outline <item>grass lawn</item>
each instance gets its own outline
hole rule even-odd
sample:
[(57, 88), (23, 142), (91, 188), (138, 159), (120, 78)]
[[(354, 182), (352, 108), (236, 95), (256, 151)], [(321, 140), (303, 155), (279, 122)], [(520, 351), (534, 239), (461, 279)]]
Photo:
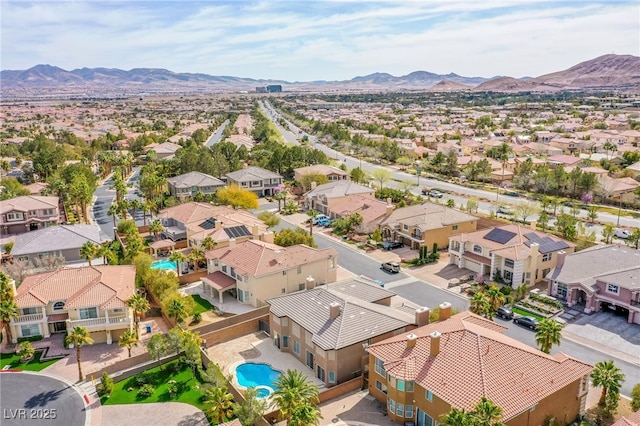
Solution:
[[(155, 402), (165, 402), (169, 401), (186, 403), (195, 406), (200, 409), (205, 408), (200, 400), (202, 393), (198, 388), (203, 384), (197, 379), (193, 378), (192, 371), (189, 367), (180, 363), (176, 360), (164, 365), (162, 370), (158, 367), (146, 371), (119, 382), (115, 383), (113, 391), (110, 397), (102, 397), (100, 402), (104, 405), (148, 403)], [(147, 383), (152, 385), (155, 389), (154, 393), (147, 397), (139, 396), (138, 392), (142, 384), (137, 380), (141, 377), (145, 377)], [(176, 396), (172, 399), (169, 393), (169, 380), (174, 380), (178, 388)]]
[(213, 305), (209, 302), (201, 297), (201, 296), (196, 294), (191, 296), (194, 301), (194, 308), (191, 314), (193, 315), (197, 313), (204, 313), (204, 312), (213, 310)]
[(10, 354), (0, 354), (0, 369), (4, 368), (7, 365), (11, 365), (12, 369), (20, 370), (33, 371), (39, 371), (53, 364), (59, 360), (57, 359), (41, 362), (40, 363), (40, 359), (42, 355), (42, 351), (37, 351), (31, 361), (25, 364), (20, 364), (20, 358), (16, 353)]
[(533, 317), (539, 321), (545, 318), (546, 317), (527, 311), (514, 307), (513, 306), (512, 311), (515, 313), (520, 315)]

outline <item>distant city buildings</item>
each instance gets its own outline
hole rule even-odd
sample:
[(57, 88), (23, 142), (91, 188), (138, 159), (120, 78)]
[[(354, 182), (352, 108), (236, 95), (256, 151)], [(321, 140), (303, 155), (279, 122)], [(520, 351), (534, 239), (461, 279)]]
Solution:
[(279, 93), (283, 91), (282, 89), (282, 85), (269, 85), (265, 86), (262, 86), (256, 87), (256, 93)]

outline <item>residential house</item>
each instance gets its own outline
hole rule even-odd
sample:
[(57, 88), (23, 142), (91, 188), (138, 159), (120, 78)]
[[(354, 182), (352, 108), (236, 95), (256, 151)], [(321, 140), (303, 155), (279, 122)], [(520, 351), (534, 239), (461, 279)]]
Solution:
[(59, 198), (54, 196), (30, 196), (22, 196), (2, 201), (0, 208), (0, 230), (3, 235), (20, 234), (59, 224), (61, 221), (59, 211)]
[[(454, 264), (461, 268), (466, 268), (481, 276), (494, 280), (499, 274), (503, 281), (516, 288), (523, 284), (532, 284), (542, 281), (551, 270), (556, 267), (560, 252), (571, 253), (575, 250), (575, 244), (536, 230), (510, 224), (504, 226), (485, 229), (470, 233), (465, 233), (449, 238), (449, 264)], [(535, 228), (535, 221), (530, 227)]]
[(329, 216), (335, 218), (342, 218), (357, 213), (361, 215), (363, 219), (361, 224), (353, 230), (360, 234), (369, 234), (373, 232), (378, 228), (379, 224), (384, 217), (389, 215), (395, 209), (389, 200), (386, 202), (359, 195), (351, 195), (341, 199), (340, 202), (335, 203), (329, 211)]
[(238, 302), (256, 307), (262, 307), (267, 299), (305, 289), (307, 277), (311, 276), (318, 284), (336, 282), (337, 272), (337, 252), (332, 248), (316, 249), (302, 244), (284, 247), (262, 241), (250, 240), (238, 243), (232, 238), (226, 247), (217, 248), (206, 252), (208, 274), (202, 280), (212, 298), (217, 294), (222, 304), (224, 291), (229, 291), (237, 297)]
[(637, 162), (632, 164), (625, 168), (631, 175), (632, 177), (637, 179), (640, 175), (640, 161)]
[(604, 198), (622, 203), (631, 204), (635, 203), (637, 198), (635, 192), (640, 185), (640, 183), (635, 179), (630, 177), (618, 178), (612, 178), (605, 174), (598, 176), (598, 184), (595, 192), (601, 194)]
[(547, 159), (547, 163), (552, 167), (561, 166), (563, 167), (568, 166), (576, 166), (580, 164), (583, 160), (579, 157), (571, 155), (566, 155), (562, 154), (560, 155), (556, 155), (552, 156)]
[(580, 142), (576, 139), (560, 137), (559, 136), (554, 138), (550, 141), (550, 145), (561, 149), (564, 154), (572, 154), (576, 152), (580, 151), (580, 146), (581, 146)]
[(196, 171), (191, 172), (167, 179), (170, 194), (182, 200), (196, 196), (197, 193), (201, 193), (204, 195), (212, 195), (219, 189), (225, 186), (224, 182), (212, 176)]
[(640, 426), (640, 411), (637, 411), (629, 415), (621, 417), (621, 418), (611, 425), (612, 426)]
[(77, 268), (67, 267), (26, 277), (16, 292), (16, 300), (19, 316), (11, 320), (12, 334), (15, 343), (19, 337), (30, 337), (40, 335), (46, 338), (52, 333), (63, 333), (77, 326), (86, 327), (95, 343), (111, 343), (118, 340), (126, 330), (132, 330), (133, 324), (133, 313), (125, 301), (135, 294), (135, 265), (109, 265)]
[(569, 306), (582, 309), (586, 313), (596, 312), (609, 309), (614, 310), (627, 315), (628, 322), (640, 324), (640, 251), (611, 245), (598, 245), (572, 254), (559, 252), (557, 266), (545, 277), (548, 283), (548, 294), (566, 301)]
[(41, 182), (36, 182), (25, 186), (25, 189), (29, 190), (31, 195), (41, 195), (43, 191), (49, 187), (49, 185), (45, 183)]
[(283, 180), (282, 176), (268, 170), (253, 166), (252, 166), (226, 174), (227, 182), (229, 184), (235, 184), (244, 189), (247, 189), (257, 193), (260, 196), (268, 196), (275, 195), (276, 188), (281, 187)]
[(207, 236), (211, 236), (219, 246), (226, 246), (231, 238), (239, 242), (251, 239), (258, 239), (273, 242), (273, 234), (269, 232), (265, 224), (247, 211), (243, 210), (237, 210), (227, 206), (215, 206), (207, 203), (189, 202), (161, 210), (157, 216), (162, 222), (165, 228), (160, 237), (175, 242), (187, 240), (189, 246), (200, 245)]
[(174, 157), (177, 150), (181, 148), (181, 146), (171, 142), (166, 142), (159, 144), (154, 143), (145, 147), (146, 152), (153, 151), (156, 153), (156, 159), (170, 159)]
[(308, 279), (306, 290), (269, 299), (266, 301), (270, 306), (270, 330), (275, 346), (282, 352), (289, 353), (313, 371), (313, 375), (325, 383), (325, 387), (331, 387), (359, 376), (368, 368), (367, 346), (414, 328), (414, 324), (428, 324), (429, 310), (425, 308), (400, 310), (389, 305), (394, 293), (380, 287), (373, 280), (362, 277), (358, 277), (326, 286), (316, 287), (313, 279)]
[[(305, 207), (329, 216), (334, 206), (340, 204), (348, 197), (354, 195), (359, 195), (364, 198), (375, 199), (375, 191), (374, 189), (349, 180), (338, 180), (321, 185), (317, 185), (305, 194)], [(337, 217), (335, 214), (333, 217)]]
[(441, 320), (415, 329), (409, 334), (400, 334), (380, 342), (370, 344), (367, 349), (369, 353), (369, 369), (368, 386), (369, 394), (385, 405), (389, 418), (399, 424), (412, 424), (422, 426), (440, 424), (441, 418), (453, 408), (471, 411), (484, 396), (502, 409), (502, 421), (508, 426), (535, 426), (547, 424), (550, 418), (567, 425), (584, 412), (589, 385), (589, 375), (594, 367), (561, 353), (549, 355), (502, 334), (508, 328), (467, 311), (450, 317), (450, 303), (440, 304)]
[[(66, 225), (52, 226), (16, 236), (11, 254), (15, 259), (33, 262), (36, 258), (41, 258), (52, 255), (60, 255), (64, 257), (67, 263), (82, 262), (87, 261), (80, 253), (80, 249), (85, 243), (90, 242), (97, 245), (101, 244), (100, 229), (99, 225), (95, 225), (75, 224), (77, 225)], [(101, 263), (101, 259), (96, 259), (95, 263)]]
[(426, 246), (430, 250), (435, 243), (441, 248), (448, 246), (450, 237), (462, 233), (474, 232), (477, 228), (478, 217), (438, 204), (427, 202), (419, 205), (414, 205), (396, 209), (380, 222), (380, 227), (384, 241), (399, 241), (413, 249), (418, 249), (422, 246)]
[(349, 176), (348, 172), (338, 168), (329, 165), (321, 164), (317, 164), (304, 167), (294, 169), (294, 179), (299, 182), (301, 182), (304, 175), (311, 174), (315, 175), (320, 174), (327, 177), (328, 181), (347, 180)]

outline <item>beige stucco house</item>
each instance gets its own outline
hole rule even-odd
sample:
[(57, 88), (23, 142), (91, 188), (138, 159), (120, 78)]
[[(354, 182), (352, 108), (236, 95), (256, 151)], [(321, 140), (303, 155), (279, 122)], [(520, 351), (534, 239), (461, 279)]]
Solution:
[(317, 186), (305, 194), (305, 207), (326, 215), (330, 215), (334, 207), (339, 204), (344, 202), (347, 197), (354, 195), (358, 195), (365, 198), (375, 199), (375, 190), (371, 188), (349, 180), (338, 180)]
[(59, 198), (54, 196), (41, 196), (29, 195), (3, 200), (0, 206), (0, 233), (5, 236), (15, 234), (20, 234), (44, 228), (44, 227), (56, 225), (60, 223), (59, 207)]

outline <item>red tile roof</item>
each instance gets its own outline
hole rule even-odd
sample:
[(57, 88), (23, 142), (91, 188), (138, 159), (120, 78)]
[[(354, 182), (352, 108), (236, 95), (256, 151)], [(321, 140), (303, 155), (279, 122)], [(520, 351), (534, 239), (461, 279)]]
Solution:
[[(443, 321), (412, 330), (418, 337), (414, 347), (407, 348), (406, 335), (399, 335), (369, 346), (367, 350), (377, 358), (383, 360), (386, 371), (397, 379), (412, 380), (454, 407), (470, 409), (484, 396), (491, 400), (503, 409), (503, 420), (507, 420), (590, 372), (593, 367), (563, 354), (550, 356), (502, 334), (505, 328), (493, 322), (468, 312), (463, 312)], [(429, 335), (435, 331), (441, 332), (440, 349), (436, 356), (430, 357), (432, 339)]]

